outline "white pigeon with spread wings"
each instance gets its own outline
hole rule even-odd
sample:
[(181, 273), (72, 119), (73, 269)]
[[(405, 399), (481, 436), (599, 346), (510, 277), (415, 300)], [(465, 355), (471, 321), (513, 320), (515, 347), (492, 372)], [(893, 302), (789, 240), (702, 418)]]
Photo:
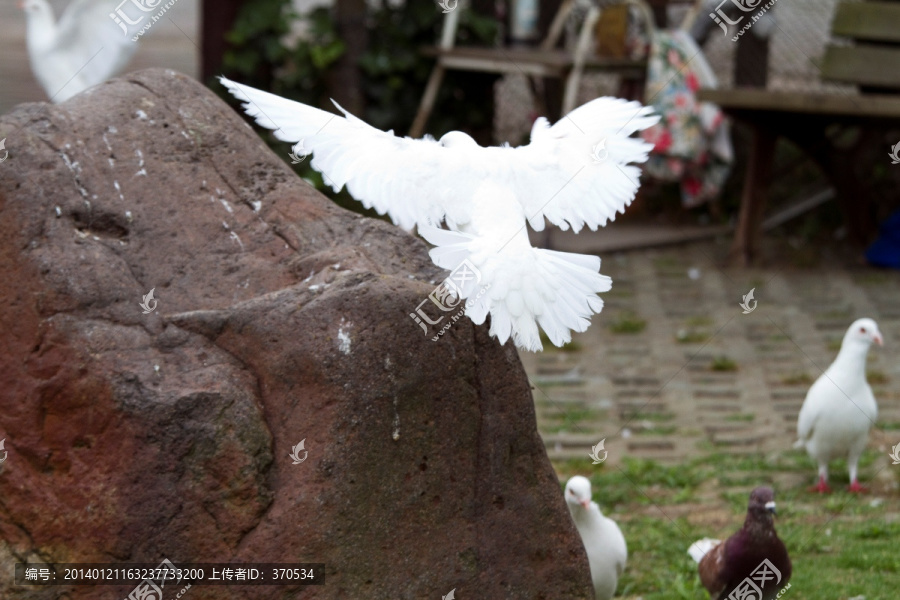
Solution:
[(587, 555), (591, 574), (597, 600), (608, 600), (614, 596), (618, 580), (624, 570), (627, 559), (627, 547), (625, 539), (616, 523), (602, 514), (597, 503), (593, 502), (590, 481), (582, 476), (574, 476), (567, 483), (565, 490), (565, 499), (571, 515), (584, 545)]
[[(469, 260), (482, 277), (460, 290), (460, 297), (470, 299), (465, 313), (478, 325), (491, 315), (490, 333), (504, 343), (511, 337), (518, 347), (534, 351), (542, 349), (538, 327), (543, 328), (551, 342), (560, 347), (571, 340), (571, 331), (584, 331), (604, 304), (597, 294), (611, 289), (611, 279), (599, 273), (599, 257), (532, 248), (525, 224), (542, 231), (545, 219), (565, 230), (597, 229), (613, 219), (631, 203), (639, 186), (640, 168), (631, 164), (645, 161), (652, 146), (630, 135), (659, 121), (647, 106), (612, 98), (598, 98), (578, 108), (552, 126), (542, 117), (533, 124), (530, 144), (520, 147), (482, 147), (463, 132), (449, 132), (439, 140), (402, 138), (370, 126), (337, 106), (341, 116), (220, 78), (221, 83), (244, 104), (245, 112), (283, 141), (295, 143), (304, 153), (313, 152), (311, 164), (337, 192), (345, 186), (354, 198), (408, 230), (418, 225), (419, 233), (435, 246), (430, 255), (437, 265), (452, 270)], [(438, 228), (443, 221), (449, 229)]]
[(828, 462), (840, 457), (847, 457), (850, 481), (849, 491), (854, 492), (866, 491), (858, 482), (858, 462), (868, 440), (869, 432), (877, 418), (877, 403), (866, 378), (866, 359), (872, 343), (883, 344), (883, 339), (875, 321), (867, 317), (853, 322), (846, 332), (838, 355), (830, 366), (813, 384), (807, 394), (798, 417), (798, 439), (794, 446), (806, 449), (808, 454), (818, 463), (819, 478), (814, 490), (820, 493), (828, 492)]
[(128, 64), (138, 46), (117, 26), (109, 15), (116, 9), (117, 0), (73, 0), (68, 5), (57, 22), (47, 0), (21, 0), (20, 5), (25, 10), (27, 43), (32, 71), (52, 102), (59, 103), (114, 76)]

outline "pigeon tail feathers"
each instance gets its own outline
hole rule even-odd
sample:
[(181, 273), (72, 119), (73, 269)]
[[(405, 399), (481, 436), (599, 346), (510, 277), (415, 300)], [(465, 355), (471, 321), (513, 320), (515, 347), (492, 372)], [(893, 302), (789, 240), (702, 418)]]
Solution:
[(600, 257), (538, 249), (526, 244), (507, 243), (497, 251), (482, 237), (430, 227), (420, 227), (419, 232), (428, 241), (436, 246), (430, 252), (431, 259), (439, 266), (455, 271), (467, 259), (481, 275), (480, 283), (463, 290), (462, 298), (468, 299), (466, 313), (476, 324), (484, 323), (487, 313), (491, 315), (490, 333), (503, 344), (511, 337), (519, 348), (535, 351), (542, 350), (539, 327), (554, 345), (561, 346), (571, 341), (571, 331), (584, 332), (590, 324), (590, 317), (602, 310), (603, 300), (596, 294), (611, 289), (611, 279), (599, 273)]

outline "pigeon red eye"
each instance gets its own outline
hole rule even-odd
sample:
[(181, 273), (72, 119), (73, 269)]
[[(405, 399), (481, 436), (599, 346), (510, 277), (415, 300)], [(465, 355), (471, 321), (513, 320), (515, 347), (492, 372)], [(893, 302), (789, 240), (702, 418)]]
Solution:
[(861, 333), (866, 333), (866, 329), (865, 327), (861, 327), (860, 330)]

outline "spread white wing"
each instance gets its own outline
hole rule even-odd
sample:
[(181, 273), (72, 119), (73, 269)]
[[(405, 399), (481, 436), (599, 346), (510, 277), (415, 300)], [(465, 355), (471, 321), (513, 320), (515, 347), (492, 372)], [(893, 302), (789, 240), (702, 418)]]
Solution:
[[(364, 205), (389, 216), (401, 227), (437, 225), (443, 218), (454, 229), (469, 223), (475, 191), (483, 181), (491, 181), (510, 190), (524, 209), (527, 220), (536, 231), (544, 228), (544, 218), (565, 229), (571, 226), (576, 232), (586, 225), (592, 229), (603, 226), (632, 201), (639, 185), (640, 169), (628, 163), (645, 161), (652, 146), (628, 136), (655, 123), (659, 119), (638, 103), (600, 97), (575, 110), (551, 127), (541, 118), (535, 124), (530, 145), (517, 148), (458, 145), (447, 147), (429, 137), (420, 140), (396, 137), (392, 132), (382, 132), (341, 109), (343, 117), (220, 78), (234, 96), (245, 102), (244, 109), (259, 125), (274, 130), (277, 139), (294, 143), (302, 141), (304, 150), (313, 152), (312, 167), (321, 172), (336, 191), (346, 185), (350, 194)], [(599, 144), (604, 148), (594, 153)]]

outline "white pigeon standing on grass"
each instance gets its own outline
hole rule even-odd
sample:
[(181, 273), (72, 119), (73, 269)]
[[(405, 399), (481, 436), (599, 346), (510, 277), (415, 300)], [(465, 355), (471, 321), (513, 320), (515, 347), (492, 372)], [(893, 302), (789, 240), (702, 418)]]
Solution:
[(818, 463), (818, 483), (813, 489), (820, 493), (829, 492), (828, 481), (828, 462), (840, 457), (847, 456), (851, 484), (848, 489), (852, 492), (862, 492), (867, 490), (858, 483), (858, 461), (867, 443), (870, 429), (877, 419), (877, 404), (866, 378), (866, 358), (872, 342), (883, 345), (883, 339), (875, 321), (867, 317), (854, 321), (845, 334), (838, 356), (828, 368), (813, 384), (807, 394), (799, 414), (797, 428), (799, 440), (795, 444), (796, 448), (805, 448), (810, 456)]
[[(438, 140), (402, 138), (372, 127), (337, 106), (343, 117), (221, 78), (221, 82), (237, 98), (245, 102), (244, 111), (281, 140), (295, 143), (302, 153), (313, 153), (311, 164), (337, 192), (346, 185), (349, 193), (366, 207), (390, 216), (397, 225), (409, 230), (418, 225), (419, 234), (436, 246), (430, 253), (436, 265), (453, 270), (468, 261), (480, 275), (480, 282), (473, 278), (458, 292), (462, 299), (471, 298), (465, 313), (478, 325), (491, 315), (490, 333), (504, 343), (511, 337), (519, 348), (535, 351), (542, 349), (538, 327), (543, 329), (552, 343), (560, 347), (571, 340), (571, 331), (586, 331), (592, 315), (601, 311), (603, 303), (598, 293), (610, 290), (612, 280), (599, 273), (600, 257), (532, 248), (525, 224), (540, 232), (547, 220), (565, 230), (571, 227), (576, 233), (587, 225), (592, 231), (612, 220), (631, 203), (639, 186), (640, 169), (632, 164), (646, 161), (651, 145), (629, 136), (656, 123), (659, 119), (639, 103), (600, 97), (576, 109), (552, 126), (542, 117), (534, 123), (529, 146), (480, 147), (467, 133), (451, 131)], [(438, 228), (443, 221), (449, 229)]]
[(627, 557), (627, 547), (624, 537), (616, 523), (602, 514), (597, 503), (593, 502), (590, 481), (582, 476), (574, 476), (567, 483), (565, 489), (565, 499), (587, 553), (595, 594), (597, 600), (608, 600), (614, 596), (618, 580), (625, 568)]
[(68, 4), (59, 21), (55, 20), (52, 8), (46, 0), (20, 0), (20, 6), (25, 11), (27, 43), (32, 71), (52, 102), (59, 103), (114, 76), (126, 66), (137, 49), (137, 44), (121, 31), (109, 15), (116, 9), (117, 0), (74, 0)]

